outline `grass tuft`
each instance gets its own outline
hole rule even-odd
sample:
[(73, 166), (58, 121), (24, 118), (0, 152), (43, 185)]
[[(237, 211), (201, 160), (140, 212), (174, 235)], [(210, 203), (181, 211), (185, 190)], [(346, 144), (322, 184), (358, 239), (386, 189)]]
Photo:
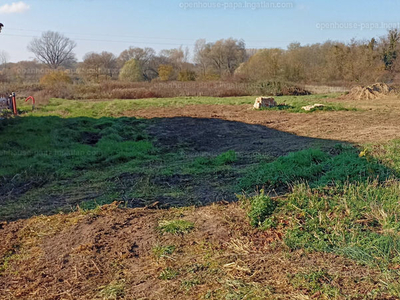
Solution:
[(179, 275), (179, 273), (178, 271), (171, 268), (166, 268), (160, 273), (159, 278), (159, 279), (164, 280), (171, 280), (175, 278)]
[(158, 230), (162, 233), (169, 233), (177, 235), (182, 234), (188, 233), (194, 229), (194, 223), (185, 220), (179, 219), (177, 220), (165, 220), (160, 222), (158, 226)]
[(103, 287), (101, 287), (101, 290), (99, 294), (102, 299), (107, 300), (114, 300), (123, 298), (125, 295), (125, 283), (121, 281), (114, 281), (109, 284)]
[(259, 195), (257, 195), (248, 199), (243, 197), (243, 200), (248, 201), (250, 206), (248, 216), (250, 220), (250, 224), (254, 227), (258, 227), (262, 226), (265, 221), (272, 215), (277, 205), (275, 201), (268, 196), (264, 195), (264, 190), (261, 190)]
[(176, 246), (175, 245), (171, 245), (165, 246), (157, 245), (152, 249), (153, 253), (156, 258), (160, 258), (168, 256), (174, 253)]

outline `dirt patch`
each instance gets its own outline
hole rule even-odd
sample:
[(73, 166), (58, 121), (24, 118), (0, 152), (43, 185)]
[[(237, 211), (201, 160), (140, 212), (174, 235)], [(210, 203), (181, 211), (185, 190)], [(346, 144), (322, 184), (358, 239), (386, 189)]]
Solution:
[(374, 100), (379, 99), (390, 96), (393, 96), (395, 93), (394, 89), (384, 83), (376, 83), (370, 86), (360, 86), (352, 88), (348, 94), (344, 96), (345, 98), (355, 100)]
[(248, 124), (255, 124), (300, 136), (349, 142), (354, 143), (385, 142), (396, 138), (400, 138), (400, 118), (399, 103), (398, 99), (393, 99), (383, 99), (380, 103), (360, 101), (359, 105), (364, 110), (358, 111), (336, 111), (307, 113), (290, 113), (282, 111), (254, 111), (250, 105), (189, 105), (184, 107), (158, 108), (145, 109), (133, 111), (127, 111), (124, 115), (148, 118), (168, 118), (181, 117), (204, 118), (212, 118), (240, 122)]
[(247, 155), (251, 155), (262, 154), (277, 157), (292, 152), (301, 150), (319, 144), (332, 145), (332, 141), (326, 141), (294, 135), (289, 133), (283, 132), (260, 125), (247, 124), (242, 122), (221, 120), (217, 118), (193, 118), (175, 117), (169, 118), (157, 119), (155, 124), (148, 129), (149, 134), (155, 137), (159, 146), (168, 149), (168, 151), (176, 151), (183, 148), (188, 153), (197, 153), (200, 155), (208, 154), (213, 155), (222, 153), (229, 150), (233, 150), (240, 154)]
[[(347, 259), (329, 254), (306, 254), (302, 250), (290, 252), (281, 244), (282, 234), (273, 230), (260, 231), (250, 227), (244, 210), (237, 204), (224, 205), (214, 205), (197, 209), (150, 210), (146, 209), (119, 209), (114, 204), (86, 214), (77, 212), (67, 215), (36, 218), (3, 225), (0, 229), (0, 271), (0, 299), (190, 299), (208, 297), (223, 299), (241, 294), (242, 288), (247, 293), (257, 294), (262, 292), (277, 299), (307, 299), (307, 287), (297, 287), (292, 284), (292, 274), (322, 270), (334, 278), (329, 284), (340, 291), (338, 299), (359, 297), (382, 288), (380, 272), (357, 264)], [(184, 235), (161, 234), (156, 230), (159, 220), (184, 219), (194, 223), (194, 231)], [(166, 256), (155, 256), (154, 248), (173, 246)], [(392, 299), (381, 292), (379, 299)]]

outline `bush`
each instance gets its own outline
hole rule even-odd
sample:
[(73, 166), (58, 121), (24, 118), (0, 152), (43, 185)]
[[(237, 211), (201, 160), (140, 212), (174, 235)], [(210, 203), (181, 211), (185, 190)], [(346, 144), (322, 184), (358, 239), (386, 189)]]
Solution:
[(112, 90), (110, 94), (111, 98), (120, 99), (132, 99), (153, 98), (157, 98), (158, 94), (147, 89), (143, 88), (132, 88), (128, 89), (118, 89)]
[(253, 227), (257, 227), (261, 226), (266, 219), (272, 215), (276, 207), (276, 202), (269, 197), (264, 195), (264, 190), (261, 190), (259, 195), (253, 197), (249, 199), (250, 205), (250, 209), (248, 214), (249, 220), (250, 218), (250, 223)]
[(171, 79), (173, 72), (173, 66), (171, 65), (160, 65), (158, 71), (160, 80), (163, 81), (167, 81)]
[(195, 81), (196, 79), (196, 73), (194, 71), (184, 70), (180, 72), (179, 71), (178, 77), (178, 81)]
[(61, 85), (70, 84), (72, 84), (72, 80), (68, 74), (63, 71), (54, 71), (52, 72), (44, 75), (40, 80), (40, 84), (51, 88)]

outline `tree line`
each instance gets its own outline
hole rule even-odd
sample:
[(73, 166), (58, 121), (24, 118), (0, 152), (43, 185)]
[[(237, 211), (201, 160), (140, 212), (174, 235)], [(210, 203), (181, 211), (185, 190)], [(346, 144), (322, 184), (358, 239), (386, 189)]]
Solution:
[(111, 80), (134, 82), (149, 81), (183, 81), (236, 80), (253, 82), (274, 81), (315, 84), (364, 84), (379, 81), (392, 82), (400, 71), (400, 32), (396, 29), (388, 31), (387, 35), (369, 40), (352, 40), (348, 43), (332, 41), (307, 45), (292, 43), (285, 49), (276, 48), (258, 49), (247, 49), (244, 41), (231, 38), (210, 42), (203, 39), (197, 40), (192, 53), (186, 48), (181, 47), (157, 52), (151, 48), (130, 47), (117, 55), (107, 51), (87, 53), (79, 63), (74, 52), (77, 45), (76, 42), (57, 32), (44, 32), (40, 38), (35, 38), (28, 44), (28, 50), (34, 54), (36, 59), (32, 61), (23, 61), (16, 63), (8, 63), (6, 52), (0, 52), (0, 82), (15, 82), (19, 83), (36, 82), (55, 71), (62, 74), (64, 80), (75, 82), (99, 82)]

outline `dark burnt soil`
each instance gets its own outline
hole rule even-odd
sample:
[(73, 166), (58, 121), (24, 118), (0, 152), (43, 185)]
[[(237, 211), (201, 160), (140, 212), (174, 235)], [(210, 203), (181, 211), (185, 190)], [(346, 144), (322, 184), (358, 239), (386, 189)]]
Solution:
[[(329, 286), (339, 291), (336, 299), (365, 299), (366, 295), (383, 287), (382, 276), (379, 271), (358, 265), (350, 260), (330, 254), (307, 254), (301, 251), (288, 252), (281, 242), (282, 233), (275, 231), (258, 231), (249, 226), (244, 209), (237, 204), (215, 205), (194, 209), (153, 210), (145, 209), (120, 209), (114, 204), (86, 213), (78, 212), (18, 221), (0, 225), (0, 299), (203, 299), (208, 296), (214, 299), (244, 299), (237, 295), (258, 295), (272, 295), (274, 299), (306, 299), (312, 298), (321, 299), (318, 294), (310, 295), (306, 287), (293, 285), (293, 276), (298, 273), (308, 273), (323, 270), (330, 277)], [(183, 235), (161, 234), (156, 230), (159, 220), (185, 219), (194, 223), (194, 231)], [(162, 246), (174, 246), (174, 252), (159, 256), (154, 255), (154, 248)], [(376, 299), (393, 299), (381, 292)]]
[(155, 119), (155, 124), (148, 129), (149, 134), (154, 136), (157, 141), (157, 145), (170, 151), (176, 151), (183, 148), (189, 153), (210, 154), (219, 154), (229, 150), (233, 150), (240, 154), (250, 156), (258, 154), (268, 155), (277, 157), (313, 146), (322, 146), (333, 145), (333, 141), (304, 137), (273, 129), (266, 126), (233, 121), (223, 120), (216, 118), (171, 117), (173, 118), (165, 118)]

